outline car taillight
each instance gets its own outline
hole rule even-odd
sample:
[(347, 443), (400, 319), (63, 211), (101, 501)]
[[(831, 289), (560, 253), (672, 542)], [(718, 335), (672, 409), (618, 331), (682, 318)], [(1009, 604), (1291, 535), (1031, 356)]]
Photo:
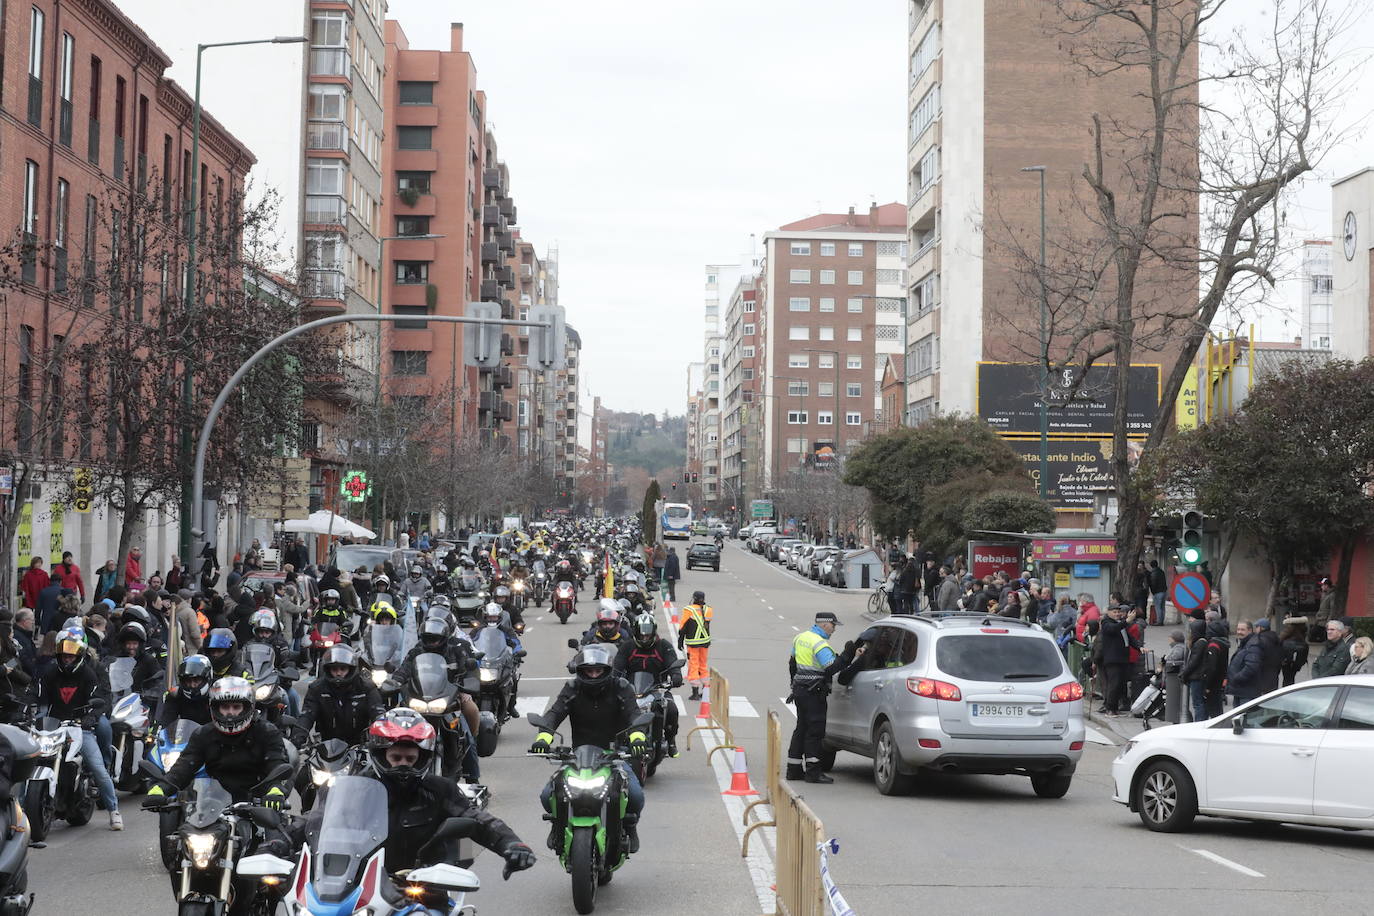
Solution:
[(915, 695), (949, 701), (959, 701), (963, 698), (958, 687), (950, 683), (928, 678), (906, 678), (907, 689)]
[(937, 749), (941, 748), (941, 743), (938, 739), (930, 738), (921, 738), (917, 740), (920, 747), (930, 749)]
[(981, 632), (991, 634), (1005, 634), (1009, 633), (1009, 629), (1003, 628), (993, 628), (985, 627), (981, 628)]
[(1071, 742), (1070, 749), (1072, 751), (1079, 751), (1083, 750), (1084, 745), (1084, 741), (1081, 740), (1077, 741)]
[(1077, 680), (1055, 686), (1050, 693), (1051, 702), (1056, 703), (1077, 701), (1083, 699), (1085, 693), (1082, 686)]

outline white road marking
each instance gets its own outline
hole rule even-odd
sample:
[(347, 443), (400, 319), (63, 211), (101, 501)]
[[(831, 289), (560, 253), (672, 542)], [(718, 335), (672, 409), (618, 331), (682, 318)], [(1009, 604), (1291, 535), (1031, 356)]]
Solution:
[(1115, 746), (1116, 743), (1100, 731), (1090, 726), (1085, 726), (1085, 736), (1088, 742), (1100, 745), (1109, 746)]
[(800, 628), (794, 625), (793, 624), (792, 629), (795, 631), (800, 632)]
[(549, 696), (521, 696), (517, 698), (516, 708), (523, 716), (527, 716), (531, 714), (542, 715), (545, 711), (550, 700)]
[(791, 705), (787, 703), (786, 697), (779, 697), (780, 709), (792, 714), (795, 718), (795, 711)]
[(682, 698), (674, 694), (673, 699), (680, 716), (686, 716), (687, 712)]
[(778, 614), (777, 617), (781, 620), (785, 620), (785, 619), (784, 615)]
[(731, 718), (759, 718), (760, 716), (755, 708), (746, 697), (732, 695), (729, 699), (729, 714)]
[(1260, 878), (1267, 877), (1263, 874), (1205, 849), (1195, 849), (1178, 844), (1180, 848), (1198, 855), (1215, 863), (1249, 877)]

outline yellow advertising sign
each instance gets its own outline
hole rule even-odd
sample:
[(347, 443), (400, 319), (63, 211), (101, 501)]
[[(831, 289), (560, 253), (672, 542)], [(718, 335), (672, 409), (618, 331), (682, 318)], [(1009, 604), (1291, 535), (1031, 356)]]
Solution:
[(79, 513), (90, 513), (93, 497), (93, 474), (89, 468), (76, 468), (73, 473), (73, 509)]
[(1198, 370), (1197, 366), (1192, 366), (1188, 370), (1176, 401), (1176, 427), (1181, 430), (1197, 428), (1198, 424), (1199, 392), (1198, 387)]
[(51, 519), (49, 555), (52, 562), (59, 561), (64, 549), (64, 521), (66, 506), (60, 503), (53, 503), (50, 508), (50, 515)]
[(26, 500), (22, 507), (19, 522), (17, 528), (17, 552), (22, 564), (26, 567), (29, 560), (33, 554), (33, 544), (32, 529), (33, 509), (32, 502)]

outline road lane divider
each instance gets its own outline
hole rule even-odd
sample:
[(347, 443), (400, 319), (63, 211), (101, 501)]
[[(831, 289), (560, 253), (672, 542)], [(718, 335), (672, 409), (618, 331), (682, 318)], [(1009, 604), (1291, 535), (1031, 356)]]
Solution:
[(1200, 849), (1188, 847), (1178, 844), (1180, 848), (1248, 877), (1257, 878), (1266, 878), (1264, 874), (1205, 849)]

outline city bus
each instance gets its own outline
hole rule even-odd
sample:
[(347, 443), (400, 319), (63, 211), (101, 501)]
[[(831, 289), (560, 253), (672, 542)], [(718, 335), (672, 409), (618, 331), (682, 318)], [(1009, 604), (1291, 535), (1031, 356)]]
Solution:
[(690, 539), (693, 520), (693, 512), (690, 506), (684, 503), (665, 503), (661, 517), (661, 524), (664, 538), (675, 538)]

